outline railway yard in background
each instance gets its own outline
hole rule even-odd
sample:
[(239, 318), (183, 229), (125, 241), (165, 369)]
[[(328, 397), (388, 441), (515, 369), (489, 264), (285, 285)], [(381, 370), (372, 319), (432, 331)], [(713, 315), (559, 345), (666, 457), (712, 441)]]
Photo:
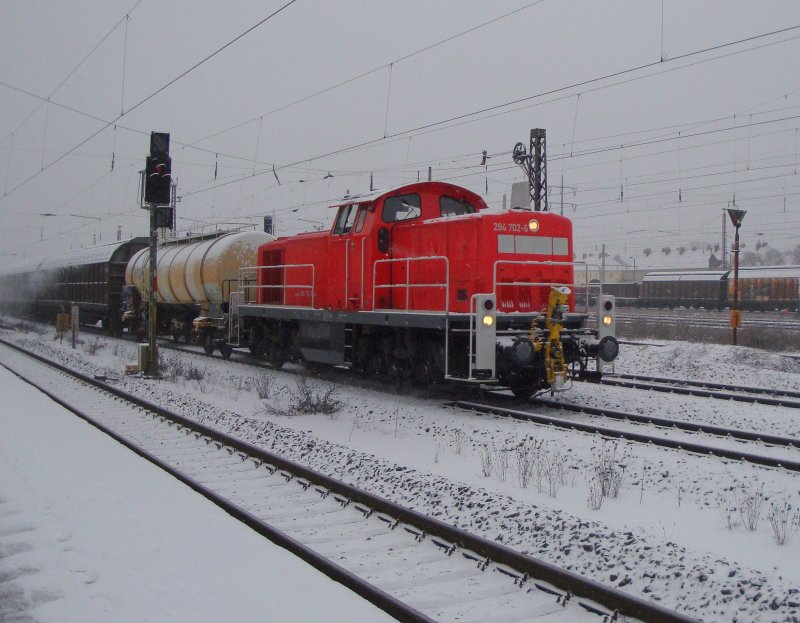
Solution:
[[(352, 374), (312, 373), (291, 365), (280, 372), (253, 366), (251, 362), (208, 358), (201, 349), (162, 343), (163, 378), (156, 381), (122, 374), (126, 363), (136, 359), (135, 343), (83, 332), (76, 348), (55, 340), (52, 327), (6, 319), (0, 337), (34, 352), (253, 446), (276, 451), (290, 461), (503, 546), (665, 608), (699, 620), (789, 621), (798, 608), (797, 577), (798, 476), (788, 463), (800, 464), (796, 405), (760, 404), (773, 394), (792, 404), (800, 375), (800, 363), (779, 355), (748, 348), (685, 342), (660, 342), (656, 345), (626, 345), (614, 370), (622, 379), (625, 373), (721, 382), (744, 388), (773, 388), (745, 403), (710, 397), (574, 382), (567, 392), (555, 396), (561, 406), (578, 405), (576, 412), (552, 411), (554, 405), (514, 401), (509, 395), (483, 396), (496, 406), (556, 419), (551, 422), (493, 416), (464, 405), (454, 410), (450, 393), (380, 383)], [(523, 575), (511, 567), (505, 583), (496, 562), (478, 572), (486, 556), (463, 557), (466, 565), (460, 572), (483, 597), (462, 611), (448, 607), (443, 592), (409, 588), (420, 578), (409, 577), (382, 585), (395, 597), (443, 621), (454, 612), (479, 614), (487, 595), (498, 591), (496, 621), (509, 620), (524, 590), (514, 578)], [(534, 589), (542, 606), (527, 606), (531, 621), (556, 608), (570, 620), (581, 620), (571, 606), (584, 603), (600, 611), (586, 620), (599, 620), (614, 609), (547, 581), (537, 580), (553, 594)], [(345, 521), (365, 522), (359, 536), (337, 537), (346, 542), (376, 539), (363, 512)], [(760, 433), (764, 440), (738, 440), (725, 434), (725, 428)], [(610, 419), (600, 413), (622, 410), (639, 415), (641, 421)], [(331, 528), (317, 527), (311, 542), (332, 543)], [(21, 356), (3, 347), (5, 366), (19, 366)], [(308, 527), (314, 503), (305, 510), (293, 511)], [(257, 473), (231, 481), (215, 475), (218, 482), (258, 482)], [(783, 460), (787, 466), (761, 464), (758, 457)], [(559, 605), (567, 591), (574, 594), (567, 609)], [(679, 422), (698, 424), (697, 430), (683, 430)], [(281, 529), (297, 535), (296, 529), (284, 523)], [(358, 558), (369, 569), (369, 553)], [(414, 562), (421, 575), (432, 572)], [(331, 544), (321, 548), (335, 558)]]

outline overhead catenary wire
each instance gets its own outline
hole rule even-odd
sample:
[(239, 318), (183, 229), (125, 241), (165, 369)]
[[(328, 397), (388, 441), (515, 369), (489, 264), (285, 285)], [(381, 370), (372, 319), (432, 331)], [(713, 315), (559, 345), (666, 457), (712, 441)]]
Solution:
[(299, 0), (290, 0), (279, 8), (201, 60), (147, 96), (140, 100), (135, 104), (99, 129), (92, 133), (68, 151), (48, 164), (39, 171), (31, 175), (3, 194), (0, 200), (4, 199), (26, 185), (42, 173), (68, 156), (122, 118), (140, 107), (226, 49), (280, 13)]
[(42, 108), (60, 89), (88, 60), (97, 50), (116, 30), (123, 21), (127, 22), (131, 13), (135, 10), (142, 0), (137, 0), (126, 12), (125, 16), (118, 21), (114, 25), (73, 68), (40, 103), (34, 110), (30, 113), (8, 134), (0, 141), (0, 145), (4, 144), (9, 137), (18, 131)]
[[(700, 49), (657, 62), (646, 63), (600, 76), (548, 90), (543, 92), (509, 101), (459, 115), (421, 125), (413, 128), (396, 132), (389, 135), (360, 142), (356, 144), (326, 152), (279, 166), (278, 170), (286, 167), (295, 166), (304, 162), (317, 160), (377, 145), (388, 140), (395, 140), (456, 121), (462, 121), (475, 116), (524, 102), (543, 97), (598, 83), (611, 78), (622, 76), (669, 63), (673, 63), (707, 53), (800, 29), (800, 24), (789, 27), (768, 32)], [(192, 194), (209, 191), (211, 186), (204, 186), (188, 192)], [(262, 170), (255, 175), (267, 173), (269, 170)], [(225, 182), (223, 185), (234, 183), (239, 180)], [(717, 59), (708, 59), (702, 62)]]

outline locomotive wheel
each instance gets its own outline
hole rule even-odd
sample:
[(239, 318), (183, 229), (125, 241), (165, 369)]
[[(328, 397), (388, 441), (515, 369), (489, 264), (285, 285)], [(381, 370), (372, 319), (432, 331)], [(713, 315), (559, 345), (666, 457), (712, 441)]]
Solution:
[(209, 356), (213, 356), (214, 347), (213, 334), (209, 332), (204, 335), (203, 340), (203, 349), (205, 353)]
[(269, 365), (275, 369), (281, 369), (286, 362), (286, 358), (279, 354), (275, 353), (266, 355), (266, 360)]
[(529, 385), (523, 383), (519, 381), (516, 381), (511, 384), (510, 388), (513, 394), (517, 399), (522, 400), (527, 400), (534, 394), (535, 388)]

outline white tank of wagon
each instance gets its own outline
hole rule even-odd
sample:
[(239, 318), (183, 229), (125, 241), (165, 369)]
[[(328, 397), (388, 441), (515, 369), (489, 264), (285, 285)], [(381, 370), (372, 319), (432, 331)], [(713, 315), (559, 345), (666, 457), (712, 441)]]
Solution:
[[(183, 243), (169, 243), (158, 248), (156, 263), (156, 299), (158, 303), (173, 305), (199, 305), (201, 315), (212, 316), (221, 316), (221, 302), (229, 300), (230, 290), (235, 288), (240, 268), (256, 266), (257, 260), (257, 251), (260, 245), (276, 238), (260, 230), (225, 234), (213, 238)], [(149, 249), (143, 249), (131, 258), (128, 263), (125, 275), (126, 284), (134, 286), (145, 301), (149, 298), (148, 276), (149, 272)]]

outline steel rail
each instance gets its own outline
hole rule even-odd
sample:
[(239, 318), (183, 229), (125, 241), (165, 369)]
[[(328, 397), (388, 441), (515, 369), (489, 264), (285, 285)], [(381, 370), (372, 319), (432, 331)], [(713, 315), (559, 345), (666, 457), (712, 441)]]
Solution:
[(713, 425), (666, 418), (600, 408), (583, 406), (560, 402), (543, 398), (536, 398), (533, 402), (555, 409), (622, 420), (668, 428), (672, 428), (689, 432), (698, 432), (750, 442), (761, 442), (769, 445), (800, 448), (800, 439), (729, 428)]
[[(234, 450), (282, 469), (325, 489), (417, 528), (423, 533), (443, 539), (462, 548), (470, 550), (489, 561), (507, 566), (517, 571), (520, 579), (533, 578), (547, 582), (569, 593), (595, 602), (615, 612), (650, 623), (698, 623), (696, 619), (668, 609), (657, 604), (604, 585), (578, 574), (551, 564), (400, 505), (382, 497), (340, 481), (261, 448), (196, 422), (110, 385), (101, 380), (89, 377), (1, 339), (1, 343), (81, 381), (211, 438)], [(285, 542), (257, 518), (222, 499), (225, 510), (271, 539), (276, 537), (276, 543), (289, 549), (315, 565), (319, 562), (322, 571), (372, 602), (402, 621), (432, 621), (423, 614), (409, 611), (407, 606), (357, 577), (326, 559), (327, 564), (317, 560), (320, 556), (287, 536)], [(215, 503), (218, 496), (201, 485), (184, 480), (185, 476), (170, 468), (170, 472), (203, 495), (210, 494), (209, 499)], [(586, 609), (592, 610), (591, 604), (580, 604)], [(132, 448), (150, 461), (151, 458)]]
[(603, 377), (598, 383), (605, 385), (647, 390), (659, 392), (710, 398), (753, 404), (761, 404), (769, 406), (778, 406), (788, 408), (800, 409), (800, 401), (788, 400), (779, 397), (759, 396), (752, 396), (738, 393), (717, 391), (713, 389), (702, 389), (701, 386), (695, 387), (683, 387), (676, 385), (667, 385), (657, 384), (663, 381), (648, 382), (618, 378)]
[[(5, 368), (46, 395), (52, 400), (135, 453), (168, 473), (268, 540), (292, 553), (333, 580), (348, 588), (397, 620), (406, 623), (436, 623), (434, 620), (321, 555), (222, 496), (103, 424), (90, 415), (62, 400), (58, 396), (27, 378), (10, 369)], [(14, 348), (81, 381), (113, 394), (117, 397), (167, 418), (227, 445), (216, 432), (201, 425), (194, 425), (189, 421), (149, 403), (130, 396), (105, 384), (19, 348), (1, 339), (1, 344)]]
[(777, 459), (771, 457), (710, 446), (692, 442), (660, 437), (605, 427), (573, 420), (569, 420), (481, 403), (462, 401), (452, 401), (448, 405), (467, 410), (530, 421), (538, 424), (601, 435), (608, 438), (622, 439), (662, 447), (735, 460), (739, 460), (768, 467), (779, 468), (800, 472), (800, 462)]
[(712, 389), (717, 389), (756, 394), (764, 394), (770, 396), (782, 396), (800, 399), (800, 391), (796, 391), (762, 387), (746, 386), (718, 383), (709, 381), (682, 379), (634, 374), (616, 373), (603, 378), (615, 379), (636, 380), (657, 383), (664, 383)]

